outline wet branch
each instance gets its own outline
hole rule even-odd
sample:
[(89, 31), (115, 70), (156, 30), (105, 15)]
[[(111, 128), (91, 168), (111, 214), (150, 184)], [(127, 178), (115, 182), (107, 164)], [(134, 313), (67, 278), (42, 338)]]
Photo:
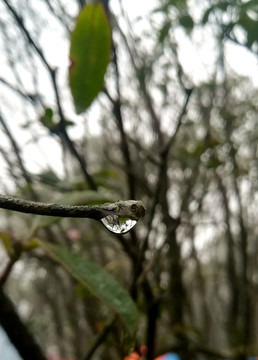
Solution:
[(47, 216), (82, 218), (90, 218), (95, 220), (99, 220), (107, 216), (113, 215), (138, 221), (140, 217), (144, 215), (145, 211), (145, 208), (142, 201), (129, 200), (125, 201), (120, 201), (113, 203), (109, 203), (93, 206), (84, 206), (62, 205), (51, 203), (46, 203), (24, 200), (0, 194), (0, 208), (24, 213)]

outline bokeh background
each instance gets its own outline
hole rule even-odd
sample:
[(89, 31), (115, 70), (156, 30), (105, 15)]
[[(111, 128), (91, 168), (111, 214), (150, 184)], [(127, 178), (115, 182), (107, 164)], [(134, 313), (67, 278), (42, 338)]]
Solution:
[[(41, 239), (65, 246), (72, 251), (96, 262), (115, 277), (129, 292), (139, 311), (138, 328), (135, 341), (129, 340), (120, 321), (114, 323), (112, 311), (68, 275), (63, 268), (40, 251), (22, 253), (2, 286), (23, 322), (32, 334), (48, 359), (121, 359), (133, 346), (136, 350), (145, 343), (149, 349), (149, 358), (170, 351), (176, 351), (186, 357), (208, 357), (258, 355), (258, 267), (258, 160), (258, 90), (258, 1), (233, 0), (229, 1), (209, 0), (109, 1), (109, 18), (112, 28), (113, 48), (103, 90), (87, 111), (78, 116), (75, 112), (68, 81), (70, 35), (79, 12), (86, 0), (0, 0), (0, 165), (0, 187), (2, 193), (36, 201), (91, 205), (121, 199), (138, 199), (143, 201), (147, 209), (145, 217), (126, 235), (118, 237), (110, 233), (99, 223), (92, 220), (62, 219), (42, 222), (37, 235)], [(37, 219), (33, 216), (0, 210), (0, 268), (3, 275), (9, 260), (4, 246), (6, 238), (13, 246), (27, 239)], [(59, 126), (62, 113), (66, 120), (65, 134)], [(3, 360), (18, 359), (5, 354)]]

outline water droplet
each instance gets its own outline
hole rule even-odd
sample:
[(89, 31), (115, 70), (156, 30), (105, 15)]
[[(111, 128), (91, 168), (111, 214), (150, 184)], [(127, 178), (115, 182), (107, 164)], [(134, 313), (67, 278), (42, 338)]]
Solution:
[(116, 215), (112, 215), (104, 217), (100, 220), (105, 227), (110, 231), (117, 234), (124, 234), (131, 230), (135, 225), (137, 222), (136, 220), (132, 220), (128, 218), (122, 218)]

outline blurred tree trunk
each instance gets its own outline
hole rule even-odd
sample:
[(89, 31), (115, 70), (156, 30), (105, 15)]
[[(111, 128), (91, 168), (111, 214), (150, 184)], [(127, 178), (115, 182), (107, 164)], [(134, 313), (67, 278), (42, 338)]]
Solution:
[(5, 294), (3, 290), (0, 287), (0, 323), (10, 340), (14, 345), (22, 358), (22, 359), (27, 360), (44, 360), (46, 359), (42, 351), (26, 327), (21, 320), (16, 311), (14, 306), (10, 300)]

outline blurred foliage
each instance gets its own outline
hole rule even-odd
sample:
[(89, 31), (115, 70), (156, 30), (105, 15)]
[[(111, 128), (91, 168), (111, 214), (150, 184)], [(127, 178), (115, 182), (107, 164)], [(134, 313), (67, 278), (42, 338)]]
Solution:
[[(131, 353), (139, 353), (143, 343), (148, 347), (148, 360), (163, 353), (176, 352), (184, 358), (227, 358), (257, 355), (257, 312), (258, 270), (257, 193), (258, 189), (257, 134), (257, 75), (248, 71), (249, 61), (257, 58), (258, 1), (238, 1), (160, 0), (146, 16), (134, 19), (128, 18), (125, 0), (117, 7), (111, 3), (89, 4), (83, 9), (84, 1), (74, 0), (70, 9), (65, 1), (53, 2), (42, 0), (24, 2), (3, 0), (0, 4), (1, 56), (4, 66), (0, 76), (1, 109), (0, 157), (2, 165), (0, 184), (3, 192), (37, 201), (93, 205), (105, 202), (133, 198), (143, 200), (147, 209), (144, 219), (130, 232), (123, 236), (112, 235), (98, 222), (86, 219), (58, 219), (38, 217), (1, 211), (0, 236), (6, 252), (11, 255), (15, 243), (21, 242), (24, 251), (11, 272), (5, 285), (6, 292), (13, 300), (23, 320), (47, 355), (77, 359), (121, 359)], [(133, 339), (104, 300), (107, 295), (110, 307), (120, 314), (128, 328), (135, 328), (135, 306), (138, 313), (137, 331)], [(243, 62), (244, 76), (235, 71), (232, 52)], [(49, 35), (57, 36), (56, 51), (45, 40)], [(2, 273), (9, 258), (1, 253)], [(69, 74), (67, 55), (70, 47), (72, 61)], [(11, 5), (22, 21), (17, 21), (7, 4)], [(35, 236), (47, 251), (35, 247)], [(68, 75), (74, 102), (70, 99)], [(58, 63), (61, 54), (66, 64)]]

